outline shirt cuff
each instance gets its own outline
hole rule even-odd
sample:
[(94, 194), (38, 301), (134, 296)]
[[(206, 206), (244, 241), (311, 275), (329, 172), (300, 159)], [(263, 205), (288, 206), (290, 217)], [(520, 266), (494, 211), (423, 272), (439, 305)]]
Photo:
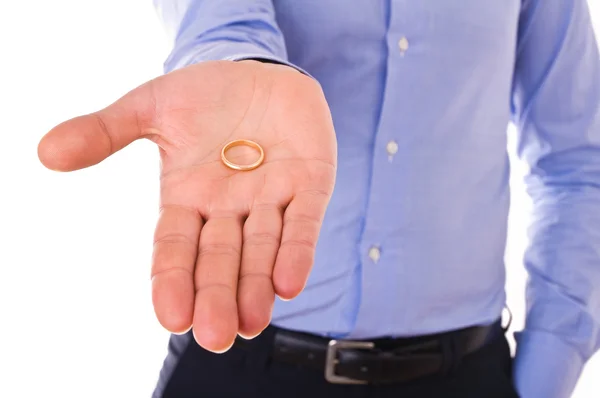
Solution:
[(546, 332), (524, 330), (526, 331), (515, 333), (517, 348), (513, 371), (515, 386), (521, 398), (569, 398), (572, 393), (579, 378), (585, 362), (581, 356), (575, 349), (553, 334)]
[(252, 43), (236, 42), (211, 42), (213, 43), (203, 44), (197, 48), (182, 49), (179, 51), (175, 50), (165, 63), (165, 72), (168, 72), (201, 62), (222, 60), (227, 61), (238, 61), (254, 59), (257, 60), (264, 60), (270, 62), (289, 66), (310, 77), (313, 77), (304, 70), (281, 57), (273, 55), (270, 51)]

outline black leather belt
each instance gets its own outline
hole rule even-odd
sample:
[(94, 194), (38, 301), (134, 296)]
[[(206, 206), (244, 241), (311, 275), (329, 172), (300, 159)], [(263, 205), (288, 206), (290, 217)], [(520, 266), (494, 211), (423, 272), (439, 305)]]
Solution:
[(452, 350), (452, 357), (459, 360), (483, 347), (487, 342), (503, 333), (501, 321), (488, 326), (478, 326), (435, 335), (395, 339), (377, 339), (370, 341), (332, 340), (323, 337), (274, 328), (272, 360), (309, 367), (322, 372), (328, 382), (340, 384), (377, 384), (406, 382), (417, 378), (442, 372), (448, 367), (448, 350)]

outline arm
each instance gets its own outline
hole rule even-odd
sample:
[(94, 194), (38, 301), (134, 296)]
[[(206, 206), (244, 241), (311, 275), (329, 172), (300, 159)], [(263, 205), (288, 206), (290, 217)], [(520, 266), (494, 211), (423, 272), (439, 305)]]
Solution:
[(527, 293), (527, 316), (525, 330), (517, 335), (517, 351), (514, 374), (516, 386), (523, 398), (565, 398), (571, 395), (584, 364), (600, 346), (600, 61), (586, 0), (554, 1), (526, 0), (522, 10), (514, 85), (514, 116), (519, 132), (517, 155), (531, 167), (526, 179), (527, 189), (534, 203), (529, 247), (526, 253), (525, 264), (529, 274)]
[[(44, 165), (52, 170), (71, 171), (95, 165), (138, 139), (148, 138), (160, 147), (160, 210), (154, 237), (151, 278), (153, 305), (159, 322), (172, 333), (182, 333), (192, 328), (195, 339), (203, 348), (221, 353), (231, 347), (237, 335), (254, 337), (268, 326), (276, 293), (282, 299), (291, 299), (302, 291), (311, 269), (318, 235), (335, 180), (336, 168), (336, 143), (332, 120), (323, 92), (316, 81), (288, 67), (257, 62), (232, 62), (216, 60), (256, 58), (283, 62), (285, 55), (282, 38), (273, 21), (270, 1), (258, 0), (161, 1), (156, 2), (166, 21), (175, 25), (175, 48), (166, 65), (168, 73), (139, 86), (105, 108), (61, 123), (44, 136), (38, 147), (38, 155)], [(227, 142), (239, 139), (259, 142), (265, 152), (264, 163), (250, 172), (229, 169), (221, 160), (221, 150)]]
[(154, 0), (154, 4), (174, 45), (173, 49), (165, 63), (165, 71), (167, 72), (202, 61), (217, 60), (228, 60), (237, 61), (247, 59), (259, 59), (288, 65), (284, 38), (275, 20), (273, 5), (271, 0)]

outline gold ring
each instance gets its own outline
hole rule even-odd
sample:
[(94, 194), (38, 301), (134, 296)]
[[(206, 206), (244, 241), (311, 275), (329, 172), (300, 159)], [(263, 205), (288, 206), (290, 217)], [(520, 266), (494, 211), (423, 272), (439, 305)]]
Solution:
[[(262, 147), (257, 143), (253, 141), (244, 139), (240, 139), (229, 142), (223, 148), (221, 152), (221, 158), (224, 164), (228, 167), (235, 170), (247, 171), (252, 170), (256, 168), (262, 164), (264, 160), (264, 152)], [(259, 151), (259, 158), (254, 162), (250, 164), (246, 165), (238, 164), (234, 163), (227, 159), (226, 154), (225, 156), (226, 151), (237, 146), (248, 146), (253, 148)]]

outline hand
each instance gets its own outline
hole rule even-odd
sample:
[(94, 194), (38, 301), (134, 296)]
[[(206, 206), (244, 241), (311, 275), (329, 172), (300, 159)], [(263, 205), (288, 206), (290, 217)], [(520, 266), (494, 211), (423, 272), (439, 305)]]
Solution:
[[(237, 333), (248, 338), (257, 335), (270, 323), (275, 294), (289, 300), (302, 292), (313, 262), (315, 247), (325, 211), (333, 190), (336, 170), (336, 140), (328, 107), (318, 83), (290, 67), (251, 61), (235, 62), (223, 61), (198, 64), (164, 75), (137, 88), (103, 110), (67, 121), (52, 129), (40, 142), (38, 152), (41, 162), (51, 170), (70, 171), (94, 165), (139, 138), (148, 138), (158, 145), (161, 159), (161, 176), (160, 213), (155, 234), (152, 269), (152, 299), (158, 321), (171, 332), (182, 333), (192, 327), (196, 341), (207, 350), (224, 352), (232, 345)], [(252, 171), (236, 171), (228, 168), (221, 162), (220, 151), (227, 142), (241, 138), (256, 141), (264, 148), (265, 159), (262, 165)]]

